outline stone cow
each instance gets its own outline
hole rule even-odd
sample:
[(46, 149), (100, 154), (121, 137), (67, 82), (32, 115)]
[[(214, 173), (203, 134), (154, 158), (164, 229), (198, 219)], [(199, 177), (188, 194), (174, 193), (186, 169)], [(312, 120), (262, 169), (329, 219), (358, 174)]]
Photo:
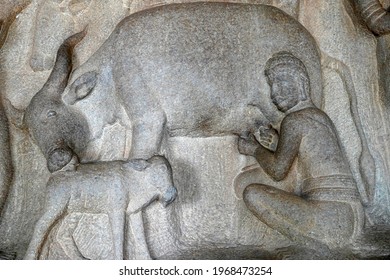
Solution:
[(132, 123), (132, 143), (130, 157), (146, 159), (159, 152), (164, 136), (206, 137), (237, 134), (241, 135), (253, 130), (264, 122), (269, 123), (268, 117), (275, 113), (267, 98), (269, 92), (264, 75), (264, 64), (275, 52), (288, 51), (305, 63), (311, 80), (313, 102), (319, 107), (321, 99), (321, 71), (319, 54), (314, 40), (305, 28), (289, 15), (274, 7), (263, 5), (223, 3), (190, 3), (161, 6), (130, 15), (119, 23), (106, 42), (88, 61), (72, 71), (71, 63), (72, 47), (82, 38), (83, 33), (72, 36), (60, 47), (52, 73), (43, 88), (34, 96), (25, 112), (25, 123), (47, 160), (49, 170), (53, 172), (65, 166), (75, 154), (80, 154), (86, 147), (90, 133), (86, 116), (78, 110), (76, 104), (98, 91), (114, 88)]
[[(166, 159), (160, 156), (155, 156), (148, 160), (136, 159), (127, 162), (117, 161), (101, 163), (85, 164), (78, 165), (75, 171), (61, 171), (52, 175), (47, 185), (47, 195), (44, 213), (35, 226), (33, 236), (24, 259), (38, 259), (41, 248), (50, 230), (63, 214), (78, 212), (83, 213), (108, 214), (112, 232), (115, 259), (124, 259), (124, 245), (129, 239), (125, 237), (125, 233), (133, 232), (137, 244), (127, 244), (136, 247), (126, 251), (135, 251), (135, 259), (150, 259), (143, 230), (142, 210), (155, 200), (161, 200), (165, 207), (175, 199), (177, 192), (173, 184), (171, 167)], [(125, 230), (127, 216), (129, 229)]]

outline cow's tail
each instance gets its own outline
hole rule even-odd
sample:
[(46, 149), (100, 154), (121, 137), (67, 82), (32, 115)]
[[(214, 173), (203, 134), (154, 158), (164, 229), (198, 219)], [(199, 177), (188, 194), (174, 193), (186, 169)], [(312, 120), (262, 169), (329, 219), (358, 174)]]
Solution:
[(368, 147), (368, 142), (361, 121), (358, 106), (357, 96), (350, 70), (343, 62), (334, 58), (324, 54), (323, 61), (323, 65), (327, 68), (337, 73), (343, 82), (345, 88), (348, 95), (350, 106), (350, 110), (354, 124), (358, 133), (362, 150), (359, 159), (359, 163), (358, 170), (352, 170), (356, 181), (363, 205), (367, 206), (371, 204), (374, 195), (375, 181), (375, 162)]

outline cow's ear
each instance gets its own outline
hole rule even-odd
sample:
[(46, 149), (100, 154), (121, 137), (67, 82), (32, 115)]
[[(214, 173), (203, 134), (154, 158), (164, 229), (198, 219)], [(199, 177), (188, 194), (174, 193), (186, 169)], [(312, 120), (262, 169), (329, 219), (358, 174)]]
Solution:
[(64, 102), (70, 105), (72, 105), (76, 103), (76, 102), (85, 98), (92, 92), (95, 87), (97, 82), (98, 76), (96, 72), (87, 72), (82, 75), (74, 81), (70, 88), (69, 92), (63, 97)]

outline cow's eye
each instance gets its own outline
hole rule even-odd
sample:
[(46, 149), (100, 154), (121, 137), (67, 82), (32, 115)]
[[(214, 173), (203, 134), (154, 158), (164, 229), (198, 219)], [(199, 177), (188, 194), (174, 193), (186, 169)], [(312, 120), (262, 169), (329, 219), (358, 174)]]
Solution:
[(47, 113), (47, 117), (49, 118), (54, 117), (57, 115), (57, 112), (53, 110), (49, 110)]

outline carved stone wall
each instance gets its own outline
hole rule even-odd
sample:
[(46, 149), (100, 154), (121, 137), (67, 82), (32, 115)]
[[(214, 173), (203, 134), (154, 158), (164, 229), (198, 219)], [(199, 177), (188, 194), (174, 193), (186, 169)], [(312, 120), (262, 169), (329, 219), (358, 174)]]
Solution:
[[(136, 195), (145, 199), (141, 218), (127, 209), (129, 216), (125, 233), (125, 258), (187, 259), (228, 258), (356, 258), (381, 258), (390, 256), (390, 242), (387, 229), (390, 225), (390, 136), (388, 35), (378, 37), (369, 30), (363, 21), (357, 1), (347, 0), (312, 1), (308, 0), (217, 0), (208, 2), (243, 3), (273, 6), (282, 11), (264, 11), (265, 17), (276, 26), (295, 28), (289, 37), (265, 32), (264, 41), (290, 40), (296, 44), (285, 50), (276, 43), (261, 45), (263, 52), (259, 55), (248, 46), (257, 42), (243, 39), (237, 43), (236, 53), (232, 46), (223, 58), (236, 64), (210, 73), (221, 73), (215, 80), (231, 82), (231, 86), (194, 83), (195, 92), (209, 92), (216, 96), (219, 90), (245, 84), (248, 91), (259, 92), (261, 108), (241, 109), (237, 104), (229, 116), (221, 115), (217, 123), (221, 130), (230, 125), (230, 119), (251, 123), (259, 115), (256, 125), (272, 125), (281, 139), (281, 123), (287, 114), (276, 108), (270, 96), (272, 84), (264, 74), (267, 61), (279, 51), (289, 51), (303, 63), (310, 78), (310, 95), (314, 105), (328, 116), (338, 140), (364, 209), (364, 215), (351, 206), (359, 222), (346, 219), (342, 226), (359, 223), (362, 232), (353, 237), (347, 249), (338, 244), (345, 239), (333, 240), (326, 233), (320, 238), (305, 235), (301, 229), (291, 233), (279, 228), (279, 223), (272, 224), (249, 206), (243, 189), (252, 184), (260, 184), (277, 188), (298, 196), (302, 195), (301, 187), (306, 178), (299, 159), (292, 163), (284, 180), (276, 181), (264, 168), (260, 159), (239, 153), (238, 136), (248, 136), (230, 129), (228, 133), (217, 133), (212, 119), (199, 119), (198, 128), (209, 129), (209, 135), (180, 135), (180, 128), (162, 131), (161, 146), (157, 153), (168, 160), (177, 192), (177, 198), (165, 207), (163, 203), (149, 202), (145, 193)], [(98, 52), (113, 40), (117, 24), (129, 16), (137, 19), (155, 7), (200, 1), (190, 0), (112, 0), (108, 1), (86, 0), (44, 0), (16, 1), (0, 0), (0, 18), (4, 23), (1, 32), (8, 34), (0, 51), (0, 91), (6, 118), (1, 125), (8, 126), (13, 170), (5, 172), (12, 178), (0, 218), (0, 256), (20, 259), (25, 257), (39, 220), (47, 212), (48, 198), (51, 194), (50, 183), (56, 175), (49, 172), (45, 152), (37, 138), (48, 139), (50, 134), (33, 137), (25, 113), (33, 98), (45, 85), (55, 67), (58, 50), (71, 35), (84, 31), (86, 35), (74, 48), (71, 63), (74, 70), (65, 91), (71, 92), (74, 88), (77, 102), (71, 107), (86, 117), (89, 136), (84, 149), (76, 152), (79, 162), (74, 165), (89, 174), (89, 165), (107, 164), (101, 172), (113, 178), (124, 176), (109, 167), (112, 162), (132, 160), (135, 146), (143, 146), (135, 139), (137, 122), (120, 92), (132, 79), (131, 88), (157, 80), (163, 68), (151, 52), (155, 65), (155, 72), (142, 69), (142, 60), (138, 70), (129, 70), (132, 76), (114, 77), (116, 72), (109, 66), (96, 69), (96, 61), (105, 55), (107, 61), (114, 60), (115, 52), (104, 54)], [(117, 257), (113, 225), (107, 213), (80, 210), (61, 215), (51, 227), (39, 248), (39, 259), (111, 259)], [(87, 83), (76, 78), (89, 71), (99, 71), (99, 78), (85, 98), (79, 96), (77, 90)], [(211, 50), (207, 62), (192, 61), (184, 71), (195, 65), (216, 68), (212, 55), (220, 55)], [(182, 84), (168, 84), (181, 91), (192, 81), (183, 73)], [(134, 56), (142, 56), (150, 50), (157, 50), (157, 46), (142, 46)], [(98, 184), (80, 180), (80, 184), (111, 185), (103, 174)], [(165, 102), (174, 104), (175, 99), (166, 99), (152, 104), (151, 111)], [(243, 60), (254, 73), (236, 68)], [(213, 36), (224, 39), (230, 36), (215, 29)], [(306, 214), (295, 209), (297, 219), (305, 220)], [(141, 40), (152, 30), (139, 28), (144, 31), (137, 39)], [(134, 43), (129, 39), (121, 45), (124, 50)], [(241, 26), (253, 33), (259, 32), (254, 26)], [(332, 230), (324, 220), (322, 232)], [(163, 200), (164, 194), (159, 190), (154, 197)], [(237, 71), (234, 80), (229, 81), (231, 70)], [(233, 106), (221, 98), (221, 107)], [(178, 81), (173, 78), (166, 74), (167, 83)], [(151, 100), (145, 100), (143, 106), (148, 110)], [(178, 51), (182, 63), (188, 57)], [(262, 59), (249, 65), (252, 57)], [(248, 50), (243, 58), (240, 48)], [(323, 150), (332, 150), (325, 142)], [(152, 156), (137, 156), (148, 160)], [(389, 1), (381, 1), (385, 8)], [(247, 133), (254, 132), (248, 125)], [(11, 22), (9, 16), (17, 14)], [(1, 149), (9, 150), (5, 143)], [(159, 90), (147, 87), (150, 92)], [(299, 49), (311, 51), (298, 53)]]

